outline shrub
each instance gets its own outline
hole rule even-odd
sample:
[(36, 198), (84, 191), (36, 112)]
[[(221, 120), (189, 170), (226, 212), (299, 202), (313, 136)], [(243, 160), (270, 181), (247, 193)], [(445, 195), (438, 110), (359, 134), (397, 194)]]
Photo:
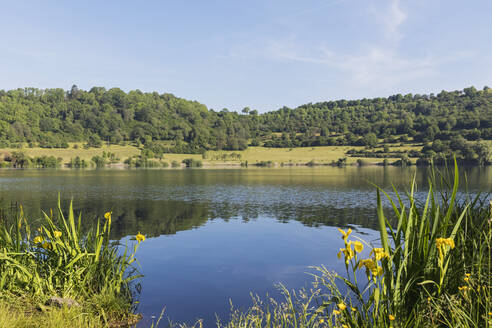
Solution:
[(194, 167), (201, 167), (203, 166), (202, 161), (189, 158), (190, 159), (185, 159), (181, 162), (185, 164), (187, 168)]
[(264, 167), (270, 167), (274, 165), (275, 164), (271, 161), (261, 161), (259, 162), (258, 162), (254, 164), (255, 166)]
[(370, 164), (370, 163), (362, 159), (357, 159), (357, 165), (360, 166), (366, 166)]
[(96, 167), (100, 168), (105, 167), (106, 163), (106, 158), (97, 155), (92, 157), (92, 162), (94, 162), (96, 166)]
[(339, 158), (336, 163), (337, 166), (342, 167), (347, 165), (347, 158), (345, 157), (341, 158)]
[(74, 157), (76, 158), (71, 158), (70, 162), (67, 165), (67, 167), (72, 168), (84, 168), (88, 167), (88, 164), (86, 160), (84, 159), (82, 159), (78, 156)]
[(88, 139), (87, 143), (83, 147), (87, 149), (91, 147), (95, 148), (99, 148), (102, 147), (102, 142), (99, 136), (97, 135), (91, 135)]
[(33, 159), (33, 163), (35, 167), (40, 168), (56, 168), (60, 166), (61, 164), (62, 159), (60, 158), (56, 158), (53, 156), (42, 156), (40, 157), (36, 157)]
[(145, 168), (153, 168), (162, 166), (162, 164), (158, 161), (149, 159), (146, 157), (139, 156), (135, 156), (127, 159), (123, 162), (126, 164), (130, 167)]
[(310, 161), (305, 164), (310, 167), (311, 167), (316, 165), (316, 161), (315, 163), (314, 159)]

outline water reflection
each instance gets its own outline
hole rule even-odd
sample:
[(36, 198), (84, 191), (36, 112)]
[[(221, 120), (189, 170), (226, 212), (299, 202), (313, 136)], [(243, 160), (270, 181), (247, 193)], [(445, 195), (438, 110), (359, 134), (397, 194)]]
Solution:
[[(140, 231), (150, 236), (169, 234), (202, 226), (209, 220), (221, 219), (226, 220), (238, 218), (247, 221), (263, 216), (270, 217), (281, 222), (296, 220), (309, 227), (328, 226), (341, 226), (352, 224), (368, 228), (375, 228), (377, 223), (374, 219), (375, 189), (371, 182), (388, 189), (393, 185), (400, 190), (408, 190), (408, 183), (415, 172), (421, 199), (425, 198), (425, 186), (429, 176), (428, 169), (371, 167), (365, 168), (330, 168), (219, 170), (114, 171), (104, 170), (92, 171), (6, 170), (0, 171), (0, 197), (4, 208), (15, 202), (23, 204), (31, 219), (39, 218), (41, 209), (46, 210), (55, 207), (59, 193), (65, 207), (73, 198), (75, 210), (83, 212), (84, 226), (90, 226), (98, 216), (110, 209), (114, 212), (113, 238), (119, 239)], [(469, 188), (472, 192), (480, 190), (485, 191), (492, 186), (492, 168), (473, 168), (466, 171)]]

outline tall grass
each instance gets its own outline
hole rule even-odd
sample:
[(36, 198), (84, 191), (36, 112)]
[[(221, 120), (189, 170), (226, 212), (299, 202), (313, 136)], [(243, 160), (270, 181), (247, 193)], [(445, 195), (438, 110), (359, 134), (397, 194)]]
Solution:
[(131, 281), (139, 277), (135, 269), (135, 254), (141, 241), (146, 238), (142, 235), (137, 235), (138, 242), (131, 248), (126, 246), (121, 250), (116, 243), (110, 242), (111, 212), (106, 213), (87, 234), (81, 231), (81, 215), (75, 217), (71, 202), (66, 216), (62, 211), (59, 200), (57, 210), (44, 213), (41, 226), (33, 231), (21, 207), (15, 218), (11, 220), (7, 217), (0, 218), (0, 301), (11, 304), (17, 299), (33, 300), (42, 304), (51, 296), (71, 298), (88, 307), (105, 321), (114, 318), (120, 319), (131, 312), (132, 300)]
[[(233, 310), (229, 321), (223, 324), (218, 322), (217, 326), (230, 328), (241, 327), (440, 327), (492, 327), (491, 273), (492, 203), (488, 207), (483, 196), (467, 197), (458, 197), (459, 173), (456, 162), (451, 180), (447, 174), (432, 170), (429, 182), (429, 189), (425, 201), (420, 202), (415, 195), (416, 184), (414, 179), (408, 192), (402, 195), (394, 187), (392, 196), (381, 188), (376, 187), (377, 205), (377, 214), (380, 236), (379, 244), (375, 246), (351, 235), (351, 229), (340, 231), (345, 246), (339, 250), (339, 258), (345, 262), (346, 272), (343, 276), (324, 267), (315, 267), (314, 281), (311, 290), (292, 293), (281, 287), (285, 300), (279, 303), (271, 299), (264, 303), (257, 297), (253, 297), (253, 306), (246, 312)], [(390, 213), (383, 208), (383, 197), (387, 199), (391, 208)], [(364, 247), (370, 249), (369, 257), (362, 257)]]

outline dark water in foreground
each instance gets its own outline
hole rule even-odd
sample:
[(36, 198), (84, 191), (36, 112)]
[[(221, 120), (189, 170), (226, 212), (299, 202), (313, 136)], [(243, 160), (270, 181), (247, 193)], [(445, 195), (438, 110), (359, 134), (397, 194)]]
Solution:
[[(425, 183), (428, 177), (427, 169), (404, 168), (356, 167), (340, 168), (320, 168), (244, 169), (209, 170), (97, 170), (93, 171), (63, 170), (0, 170), (0, 197), (3, 208), (8, 208), (14, 201), (23, 204), (32, 222), (40, 217), (40, 211), (56, 207), (58, 192), (65, 206), (72, 197), (76, 211), (82, 211), (85, 226), (90, 226), (108, 210), (113, 209), (113, 238), (125, 241), (140, 231), (148, 237), (137, 253), (143, 275), (138, 311), (148, 320), (166, 307), (165, 315), (177, 322), (192, 322), (197, 318), (204, 318), (206, 327), (213, 325), (216, 313), (223, 319), (227, 319), (230, 299), (238, 308), (250, 305), (250, 292), (261, 295), (277, 295), (274, 284), (280, 282), (290, 289), (306, 286), (310, 279), (306, 273), (311, 265), (326, 265), (329, 269), (343, 271), (343, 263), (336, 258), (336, 251), (344, 244), (336, 227), (352, 227), (358, 235), (369, 241), (377, 241), (375, 209), (376, 197), (375, 189), (369, 182), (373, 182), (389, 190), (392, 182), (399, 190), (406, 190), (415, 171), (421, 197), (425, 196)], [(466, 169), (468, 188), (472, 193), (492, 190), (492, 167)]]

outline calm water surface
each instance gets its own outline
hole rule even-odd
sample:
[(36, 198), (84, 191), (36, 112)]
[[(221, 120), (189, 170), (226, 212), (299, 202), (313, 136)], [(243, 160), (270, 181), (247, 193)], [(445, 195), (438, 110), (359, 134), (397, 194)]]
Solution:
[[(166, 307), (165, 314), (175, 322), (192, 322), (198, 318), (204, 318), (206, 327), (213, 325), (215, 314), (227, 320), (230, 299), (238, 308), (250, 305), (249, 293), (278, 295), (273, 284), (281, 282), (290, 289), (307, 286), (309, 266), (323, 264), (334, 270), (343, 271), (343, 265), (336, 257), (336, 250), (344, 245), (335, 227), (350, 227), (367, 240), (377, 242), (375, 207), (375, 189), (369, 181), (390, 190), (392, 182), (398, 190), (406, 190), (411, 177), (416, 173), (420, 197), (424, 197), (428, 174), (427, 169), (366, 167), (360, 168), (325, 168), (153, 170), (0, 170), (0, 198), (3, 209), (7, 209), (17, 202), (23, 204), (33, 223), (39, 219), (41, 211), (55, 207), (59, 193), (64, 206), (73, 198), (75, 211), (82, 211), (85, 226), (89, 227), (108, 210), (113, 209), (113, 238), (127, 241), (139, 231), (148, 237), (137, 252), (143, 275), (138, 311), (148, 320)], [(492, 190), (492, 167), (467, 169), (468, 190), (473, 193)]]

